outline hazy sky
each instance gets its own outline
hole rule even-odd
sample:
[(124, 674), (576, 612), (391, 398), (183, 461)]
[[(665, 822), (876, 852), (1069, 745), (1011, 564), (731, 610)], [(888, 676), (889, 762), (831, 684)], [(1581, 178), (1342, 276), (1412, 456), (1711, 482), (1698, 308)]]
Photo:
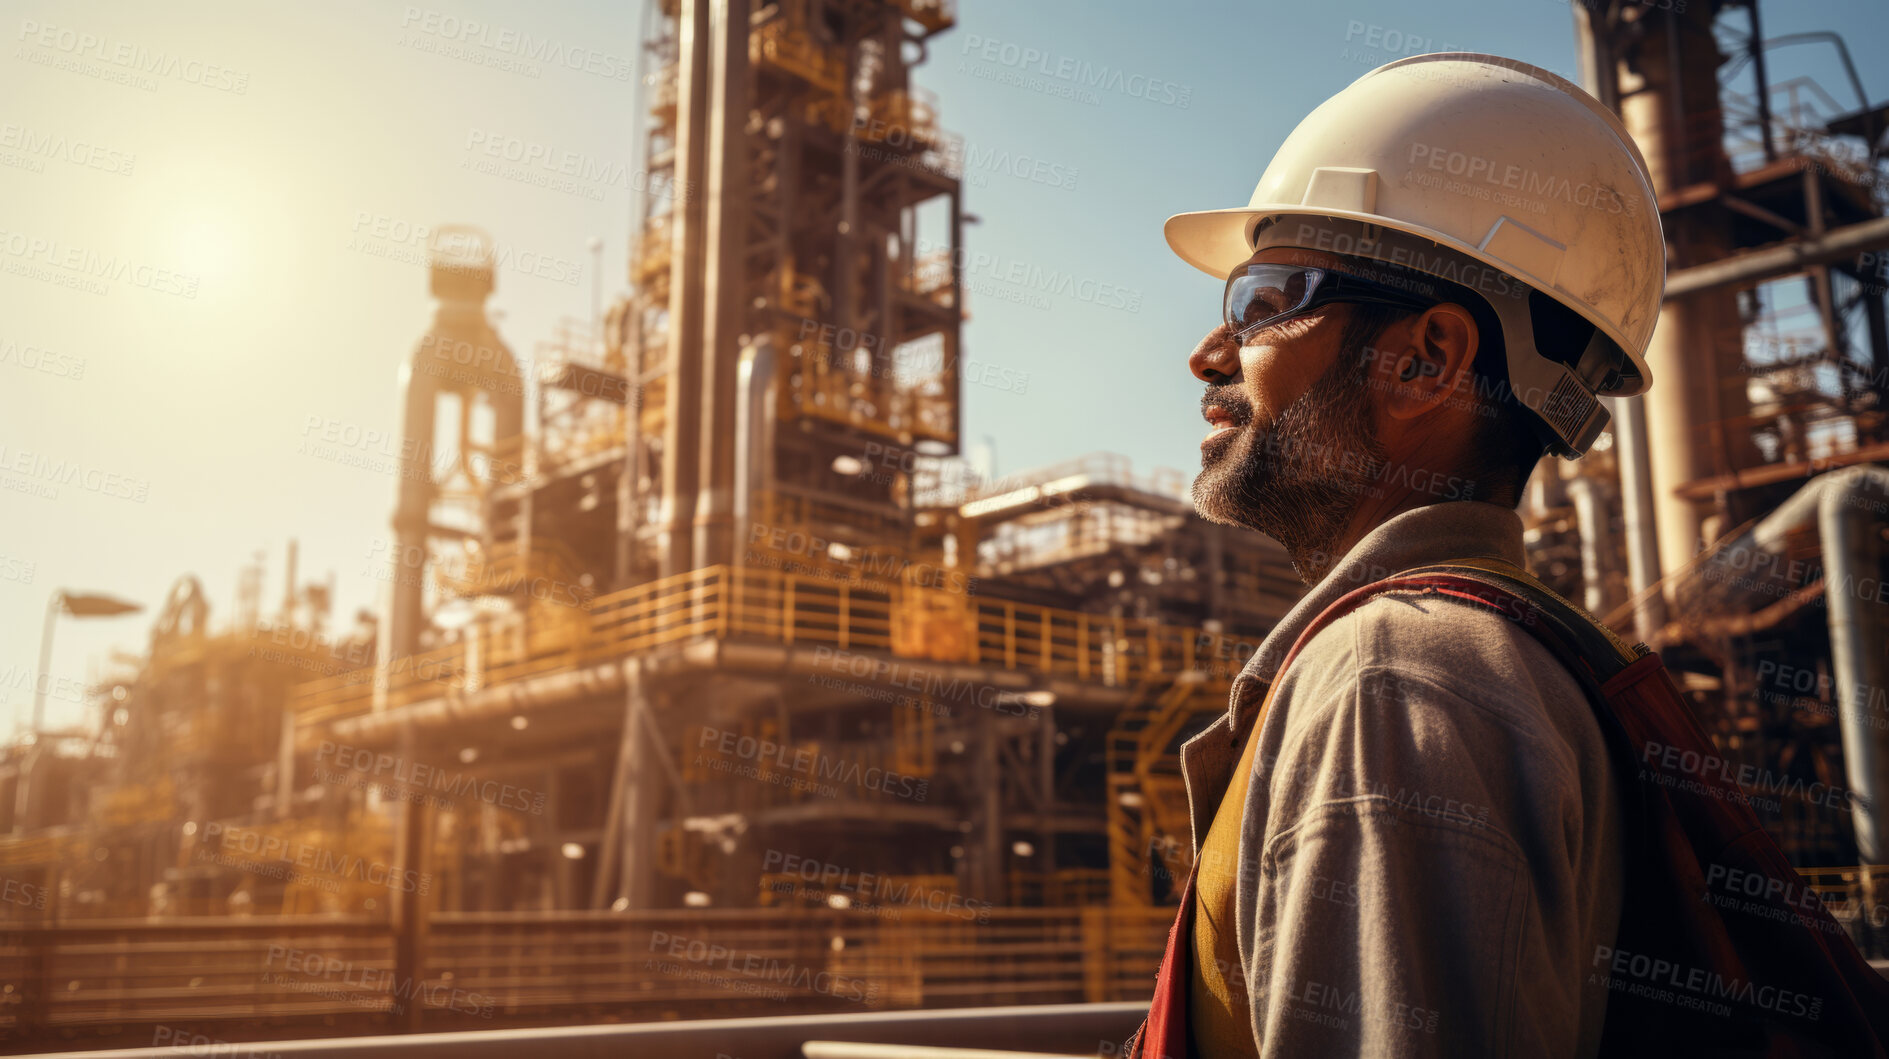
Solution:
[[(266, 551), (268, 600), (279, 599), (284, 543), (298, 538), (305, 578), (337, 573), (339, 619), (377, 601), (374, 552), (384, 538), (395, 489), (383, 452), (323, 448), (323, 432), (398, 434), (395, 374), (431, 317), (417, 227), (469, 222), (489, 229), (505, 257), (491, 306), (512, 349), (528, 356), (561, 316), (588, 317), (592, 276), (588, 239), (601, 236), (605, 295), (621, 290), (635, 178), (546, 188), (479, 171), (488, 145), (576, 153), (593, 172), (628, 172), (641, 126), (634, 104), (644, 4), (94, 3), (7, 0), (0, 68), (0, 618), (0, 734), (28, 713), (45, 600), (54, 588), (111, 592), (146, 604), (143, 617), (60, 622), (48, 720), (63, 725), (81, 717), (75, 688), (113, 647), (138, 651), (173, 580), (195, 572), (227, 621), (240, 566)], [(1461, 49), (1500, 52), (1575, 77), (1570, 8), (1557, 0), (1308, 3), (1247, 0), (959, 0), (959, 26), (937, 39), (917, 81), (939, 95), (942, 123), (969, 143), (967, 251), (973, 256), (965, 355), (1029, 380), (1025, 387), (967, 386), (966, 445), (992, 440), (1002, 472), (1111, 449), (1145, 466), (1193, 467), (1202, 428), (1184, 357), (1215, 317), (1218, 285), (1170, 256), (1160, 224), (1172, 212), (1243, 204), (1272, 150), (1303, 114), (1370, 68), (1409, 52)], [(1889, 97), (1889, 3), (1819, 1), (1766, 6), (1767, 34), (1838, 28), (1847, 37), (1872, 100)], [(1846, 107), (1854, 99), (1827, 46), (1799, 46), (1777, 53), (1773, 81), (1811, 75)], [(1066, 274), (1108, 294), (1091, 302), (1003, 284), (1012, 264)], [(518, 57), (509, 42), (524, 34), (589, 54), (582, 70)], [(1057, 73), (1121, 70), (1095, 90)]]

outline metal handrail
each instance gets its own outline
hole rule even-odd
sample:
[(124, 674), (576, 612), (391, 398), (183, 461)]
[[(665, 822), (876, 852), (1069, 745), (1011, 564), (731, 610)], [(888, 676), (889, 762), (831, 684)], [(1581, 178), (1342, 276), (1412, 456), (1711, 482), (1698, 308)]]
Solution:
[[(476, 671), (467, 668), (468, 640), (398, 659), (387, 670), (386, 706), (391, 708), (474, 687), (487, 687), (552, 671), (602, 662), (693, 638), (736, 636), (784, 643), (831, 646), (845, 650), (898, 652), (893, 629), (922, 615), (961, 614), (965, 634), (956, 658), (944, 659), (931, 649), (926, 658), (1070, 676), (1108, 686), (1127, 686), (1147, 674), (1171, 674), (1193, 668), (1197, 645), (1217, 638), (1194, 628), (1038, 606), (900, 584), (876, 592), (826, 578), (717, 565), (668, 577), (594, 599), (584, 608), (570, 608), (570, 621), (528, 623), (523, 615), (509, 614), (475, 624), (483, 658)], [(296, 685), (289, 700), (300, 724), (309, 725), (362, 714), (374, 708), (376, 668), (367, 667)]]
[(333, 1059), (388, 1055), (400, 1059), (527, 1059), (553, 1053), (561, 1059), (617, 1059), (622, 1056), (661, 1056), (667, 1059), (710, 1059), (721, 1054), (753, 1059), (801, 1059), (808, 1041), (973, 1047), (993, 1044), (1043, 1053), (1115, 1054), (1146, 1012), (1145, 1002), (972, 1008), (943, 1011), (819, 1015), (656, 1022), (632, 1025), (595, 1025), (271, 1042), (244, 1047), (221, 1041), (198, 1042), (168, 1026), (176, 1045), (121, 1050), (57, 1053), (68, 1059), (172, 1059), (181, 1054), (278, 1056), (284, 1059)]

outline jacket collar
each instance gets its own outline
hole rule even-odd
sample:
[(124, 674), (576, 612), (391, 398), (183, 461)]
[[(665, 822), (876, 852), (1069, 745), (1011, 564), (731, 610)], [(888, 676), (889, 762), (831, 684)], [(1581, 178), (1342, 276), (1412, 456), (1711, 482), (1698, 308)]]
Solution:
[(1515, 509), (1480, 501), (1452, 501), (1426, 505), (1397, 514), (1371, 530), (1339, 560), (1273, 628), (1233, 682), (1228, 715), (1228, 733), (1235, 743), (1242, 739), (1258, 705), (1298, 636), (1331, 604), (1350, 591), (1414, 567), (1468, 558), (1495, 558), (1526, 567), (1521, 520)]

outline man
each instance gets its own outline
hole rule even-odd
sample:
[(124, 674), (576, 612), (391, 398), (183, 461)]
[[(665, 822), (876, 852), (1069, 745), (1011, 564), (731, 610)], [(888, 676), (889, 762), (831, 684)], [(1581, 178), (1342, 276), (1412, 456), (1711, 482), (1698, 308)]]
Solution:
[(1596, 396), (1641, 393), (1651, 382), (1643, 356), (1661, 298), (1665, 265), (1656, 204), (1640, 153), (1612, 113), (1555, 74), (1492, 56), (1453, 54), (1409, 58), (1372, 72), (1313, 112), (1280, 148), (1246, 208), (1180, 215), (1167, 222), (1168, 242), (1186, 261), (1226, 282), (1221, 319), (1189, 357), (1209, 426), (1193, 497), (1202, 516), (1277, 537), (1311, 588), (1235, 679), (1228, 714), (1182, 748), (1198, 865), (1174, 946), (1186, 945), (1184, 1020), (1189, 1052), (1203, 1056), (1585, 1056), (1597, 1053), (1608, 994), (1589, 957), (1614, 940), (1622, 907), (1623, 827), (1617, 776), (1593, 709), (1573, 676), (1527, 631), (1502, 614), (1433, 596), (1388, 593), (1324, 625), (1280, 668), (1317, 616), (1347, 592), (1416, 566), (1465, 559), (1525, 566), (1518, 501), (1540, 455), (1580, 456), (1607, 422)]

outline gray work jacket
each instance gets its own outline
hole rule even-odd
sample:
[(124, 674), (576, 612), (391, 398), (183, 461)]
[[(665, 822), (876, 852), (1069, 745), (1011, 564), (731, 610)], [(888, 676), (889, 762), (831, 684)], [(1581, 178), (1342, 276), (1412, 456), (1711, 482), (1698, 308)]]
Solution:
[(1281, 677), (1277, 668), (1301, 632), (1326, 606), (1349, 591), (1417, 565), (1488, 556), (1523, 565), (1522, 525), (1513, 509), (1466, 500), (1401, 512), (1366, 535), (1274, 628), (1234, 681), (1228, 713), (1181, 748), (1196, 853), (1226, 790), (1254, 713), (1274, 677), (1282, 681), (1262, 722), (1241, 826), (1236, 894), (1239, 969), (1262, 1056), (1593, 1056), (1607, 1000), (1601, 975), (1590, 974), (1597, 948), (1615, 942), (1622, 897), (1622, 819), (1614, 768), (1592, 709), (1574, 678), (1528, 631), (1477, 605), (1414, 594), (1382, 595), (1319, 631)]

